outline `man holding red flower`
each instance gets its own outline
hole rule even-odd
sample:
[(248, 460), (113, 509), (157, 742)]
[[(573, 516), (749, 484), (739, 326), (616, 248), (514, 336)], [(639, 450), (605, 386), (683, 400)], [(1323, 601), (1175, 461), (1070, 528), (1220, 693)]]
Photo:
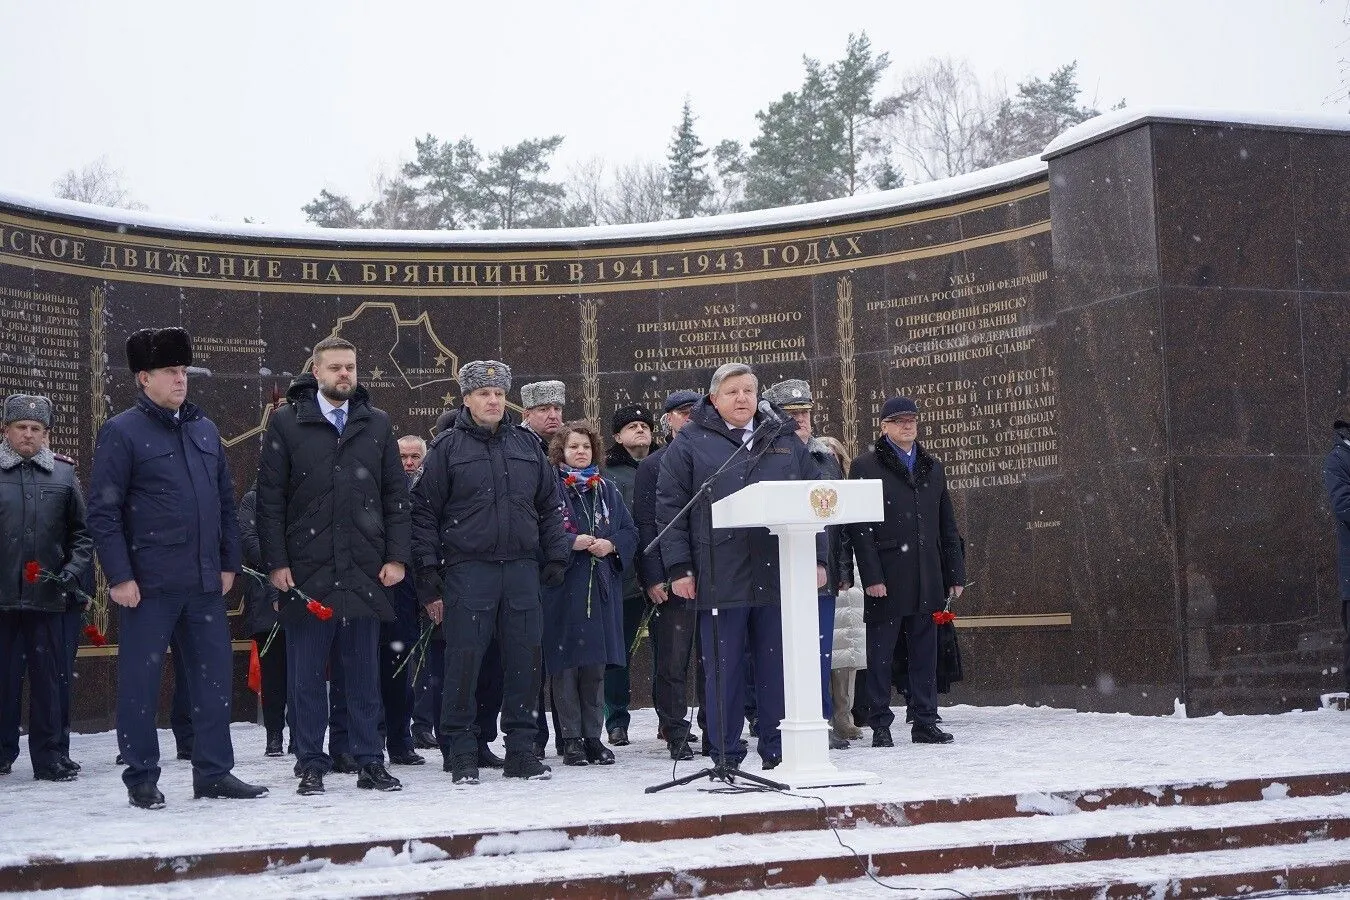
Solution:
[[(16, 394), (4, 400), (4, 437), (0, 444), (0, 574), (5, 588), (0, 589), (0, 699), (17, 695), (20, 685), (13, 682), (16, 668), (9, 663), (24, 648), (30, 686), (29, 747), (35, 780), (64, 781), (75, 779), (78, 770), (66, 764), (62, 738), (60, 680), (62, 647), (61, 618), (66, 608), (66, 594), (91, 565), (92, 543), (85, 524), (85, 506), (72, 466), (59, 460), (45, 444), (53, 407), (47, 397)], [(9, 773), (13, 759), (0, 759), (0, 774)]]

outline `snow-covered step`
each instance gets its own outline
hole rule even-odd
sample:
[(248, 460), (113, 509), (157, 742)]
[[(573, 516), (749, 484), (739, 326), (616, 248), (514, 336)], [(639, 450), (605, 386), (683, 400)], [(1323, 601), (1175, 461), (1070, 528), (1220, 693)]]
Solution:
[(964, 896), (981, 900), (1020, 900), (1031, 897), (1065, 900), (1134, 900), (1163, 900), (1167, 898), (1306, 896), (1314, 892), (1319, 900), (1350, 900), (1350, 841), (1343, 840), (1294, 845), (1275, 845), (1258, 850), (1238, 849), (1135, 859), (1069, 863), (1009, 869), (967, 869), (931, 876), (917, 876), (865, 878), (786, 889), (757, 889), (720, 894), (722, 900), (872, 900), (884, 897), (893, 900), (914, 900)]
[[(119, 891), (118, 897), (187, 898), (248, 896), (325, 897), (366, 897), (411, 894), (426, 897), (694, 896), (770, 886), (801, 887), (857, 879), (869, 864), (880, 878), (929, 879), (965, 871), (1042, 868), (1067, 864), (1095, 865), (1154, 856), (1239, 850), (1256, 860), (1271, 847), (1308, 844), (1345, 846), (1350, 834), (1350, 800), (1337, 796), (1259, 801), (1206, 807), (1158, 807), (1087, 812), (1059, 810), (1064, 814), (919, 825), (727, 835), (650, 843), (538, 833), (484, 839), (474, 857), (451, 859), (433, 845), (413, 841), (399, 853), (374, 849), (358, 864), (339, 864), (320, 858), (258, 874), (134, 886)], [(44, 892), (30, 896), (59, 900), (105, 896), (103, 887)]]
[[(633, 819), (580, 823), (564, 816), (533, 828), (474, 830), (456, 832), (402, 831), (448, 859), (475, 856), (482, 846), (505, 843), (551, 847), (563, 840), (573, 843), (619, 841), (629, 845), (732, 834), (771, 835), (836, 827), (850, 830), (878, 826), (934, 824), (1123, 809), (1145, 821), (1153, 807), (1203, 807), (1247, 801), (1308, 797), (1350, 796), (1350, 772), (1186, 784), (1131, 786), (970, 797), (943, 797), (887, 803), (822, 804), (806, 795), (745, 795), (778, 808), (651, 820)], [(32, 860), (20, 865), (0, 866), (0, 890), (71, 887), (90, 884), (129, 885), (257, 872), (309, 863), (318, 857), (340, 865), (359, 862), (373, 852), (395, 854), (406, 840), (387, 839), (208, 850), (188, 854), (159, 844), (155, 855), (65, 860)], [(795, 802), (795, 807), (782, 808), (783, 801)]]

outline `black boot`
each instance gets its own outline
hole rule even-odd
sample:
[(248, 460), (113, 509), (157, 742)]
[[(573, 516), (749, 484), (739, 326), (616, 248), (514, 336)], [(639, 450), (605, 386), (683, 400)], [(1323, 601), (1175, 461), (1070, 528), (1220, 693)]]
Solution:
[(588, 762), (586, 749), (581, 738), (570, 738), (562, 740), (563, 751), (562, 755), (564, 764), (570, 766), (586, 766)]
[(945, 744), (953, 742), (954, 738), (951, 734), (943, 731), (935, 724), (916, 724), (911, 728), (912, 743), (929, 744)]
[(358, 788), (379, 790), (385, 792), (401, 791), (402, 785), (398, 779), (390, 775), (382, 763), (370, 763), (361, 768), (357, 781)]
[(309, 769), (301, 773), (300, 780), (297, 790), (297, 794), (305, 796), (311, 795), (324, 794), (325, 790), (322, 771), (316, 769)]
[(232, 774), (228, 773), (215, 781), (208, 783), (194, 785), (194, 797), (198, 799), (204, 798), (215, 799), (255, 799), (268, 793), (268, 788), (244, 782)]
[(496, 755), (487, 743), (479, 743), (477, 752), (478, 766), (482, 768), (494, 768), (499, 769), (504, 767), (504, 760)]
[(43, 781), (62, 782), (75, 780), (79, 773), (72, 769), (68, 769), (62, 766), (57, 761), (48, 765), (34, 766), (34, 779)]
[(332, 761), (331, 771), (341, 774), (355, 774), (359, 772), (361, 768), (354, 756), (349, 753), (338, 753), (333, 756)]
[(392, 751), (389, 754), (389, 762), (392, 764), (413, 766), (411, 765), (423, 765), (425, 762), (425, 758), (414, 751), (411, 750), (397, 753)]
[(872, 747), (892, 747), (894, 746), (890, 728), (887, 726), (878, 726), (873, 728)]
[(521, 751), (507, 750), (503, 773), (504, 778), (517, 778), (529, 780), (547, 780), (551, 778), (551, 770), (549, 766), (543, 764), (536, 755), (528, 750)]
[(437, 749), (438, 745), (432, 730), (424, 728), (414, 727), (411, 731), (412, 740), (415, 749)]
[(128, 787), (129, 802), (132, 806), (143, 809), (152, 810), (164, 808), (165, 802), (164, 796), (153, 783), (143, 783)]
[(279, 757), (284, 755), (283, 750), (282, 732), (268, 732), (265, 747), (265, 756), (270, 757)]
[(597, 738), (585, 738), (583, 743), (586, 759), (589, 764), (600, 765), (612, 765), (615, 761), (614, 754)]

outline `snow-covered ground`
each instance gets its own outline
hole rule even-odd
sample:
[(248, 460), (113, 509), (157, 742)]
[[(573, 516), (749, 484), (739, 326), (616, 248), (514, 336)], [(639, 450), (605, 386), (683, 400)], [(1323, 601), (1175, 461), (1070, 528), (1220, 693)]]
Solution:
[[(703, 767), (704, 759), (673, 765), (656, 739), (653, 711), (635, 710), (631, 746), (616, 749), (616, 766), (569, 768), (552, 756), (553, 780), (521, 783), (485, 769), (482, 785), (453, 787), (432, 752), (425, 767), (394, 767), (406, 790), (394, 795), (357, 790), (354, 776), (329, 775), (323, 797), (297, 797), (290, 758), (266, 759), (261, 727), (237, 723), (233, 730), (238, 776), (271, 787), (271, 796), (252, 802), (192, 801), (190, 763), (168, 759), (160, 783), (169, 806), (151, 813), (127, 806), (112, 733), (74, 736), (71, 754), (85, 766), (77, 782), (56, 784), (32, 781), (25, 752), (10, 776), (0, 776), (0, 866), (36, 858), (91, 859), (136, 856), (177, 857), (217, 850), (418, 838), (485, 830), (515, 831), (581, 824), (819, 807), (818, 796), (833, 805), (984, 795), (1036, 794), (1118, 786), (1143, 786), (1350, 771), (1350, 714), (1324, 710), (1265, 716), (1145, 717), (1041, 708), (955, 706), (941, 711), (957, 742), (943, 747), (898, 743), (894, 749), (872, 749), (868, 738), (832, 755), (839, 766), (869, 770), (883, 778), (879, 785), (809, 790), (796, 795), (710, 793), (707, 780), (648, 796), (642, 788)], [(917, 843), (996, 840), (977, 822), (903, 828)], [(1285, 805), (1279, 815), (1297, 818), (1350, 814), (1350, 801), (1338, 797), (1288, 801), (1276, 789), (1266, 800)], [(806, 832), (766, 841), (800, 859), (839, 851), (830, 832)], [(644, 854), (616, 844), (572, 848), (582, 871), (599, 871), (622, 856), (628, 864)], [(1156, 827), (1157, 809), (1091, 814), (1110, 834)], [(556, 853), (520, 853), (510, 866), (519, 877), (546, 877), (570, 868)], [(190, 881), (101, 896), (208, 896), (211, 881)], [(1073, 839), (1073, 816), (1058, 816), (1030, 824), (1056, 839)], [(323, 872), (310, 872), (287, 888), (288, 895), (325, 896)], [(1257, 804), (1236, 804), (1229, 812), (1178, 811), (1209, 822), (1218, 814), (1239, 823)], [(850, 843), (866, 842), (867, 828), (843, 832)], [(360, 890), (330, 888), (336, 896), (357, 896)], [(384, 864), (416, 861), (416, 850)], [(1320, 853), (1349, 852), (1324, 841)], [(100, 888), (61, 896), (98, 896)], [(173, 749), (172, 737), (165, 731), (160, 745)], [(435, 864), (413, 867), (434, 874)], [(759, 771), (753, 754), (746, 770)], [(909, 736), (897, 723), (896, 739)]]

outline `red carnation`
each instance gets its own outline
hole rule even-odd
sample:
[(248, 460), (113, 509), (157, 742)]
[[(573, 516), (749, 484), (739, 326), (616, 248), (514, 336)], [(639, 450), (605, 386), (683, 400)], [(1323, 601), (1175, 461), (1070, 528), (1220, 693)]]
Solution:
[(942, 610), (932, 613), (932, 618), (937, 625), (944, 625), (952, 623), (956, 618), (955, 614), (947, 610)]
[(83, 633), (88, 640), (95, 646), (104, 646), (107, 642), (106, 636), (93, 624), (88, 624), (83, 628)]
[(309, 612), (321, 621), (326, 621), (332, 618), (333, 614), (333, 610), (312, 598), (307, 601), (306, 607)]
[(588, 477), (587, 482), (588, 486), (594, 487), (598, 485), (602, 480), (601, 476), (597, 474)]
[(23, 572), (23, 577), (26, 582), (30, 584), (36, 583), (40, 578), (42, 571), (40, 564), (36, 561), (29, 561), (24, 565)]
[(564, 477), (564, 484), (569, 487), (574, 486), (578, 483), (578, 479), (576, 475), (570, 473)]

